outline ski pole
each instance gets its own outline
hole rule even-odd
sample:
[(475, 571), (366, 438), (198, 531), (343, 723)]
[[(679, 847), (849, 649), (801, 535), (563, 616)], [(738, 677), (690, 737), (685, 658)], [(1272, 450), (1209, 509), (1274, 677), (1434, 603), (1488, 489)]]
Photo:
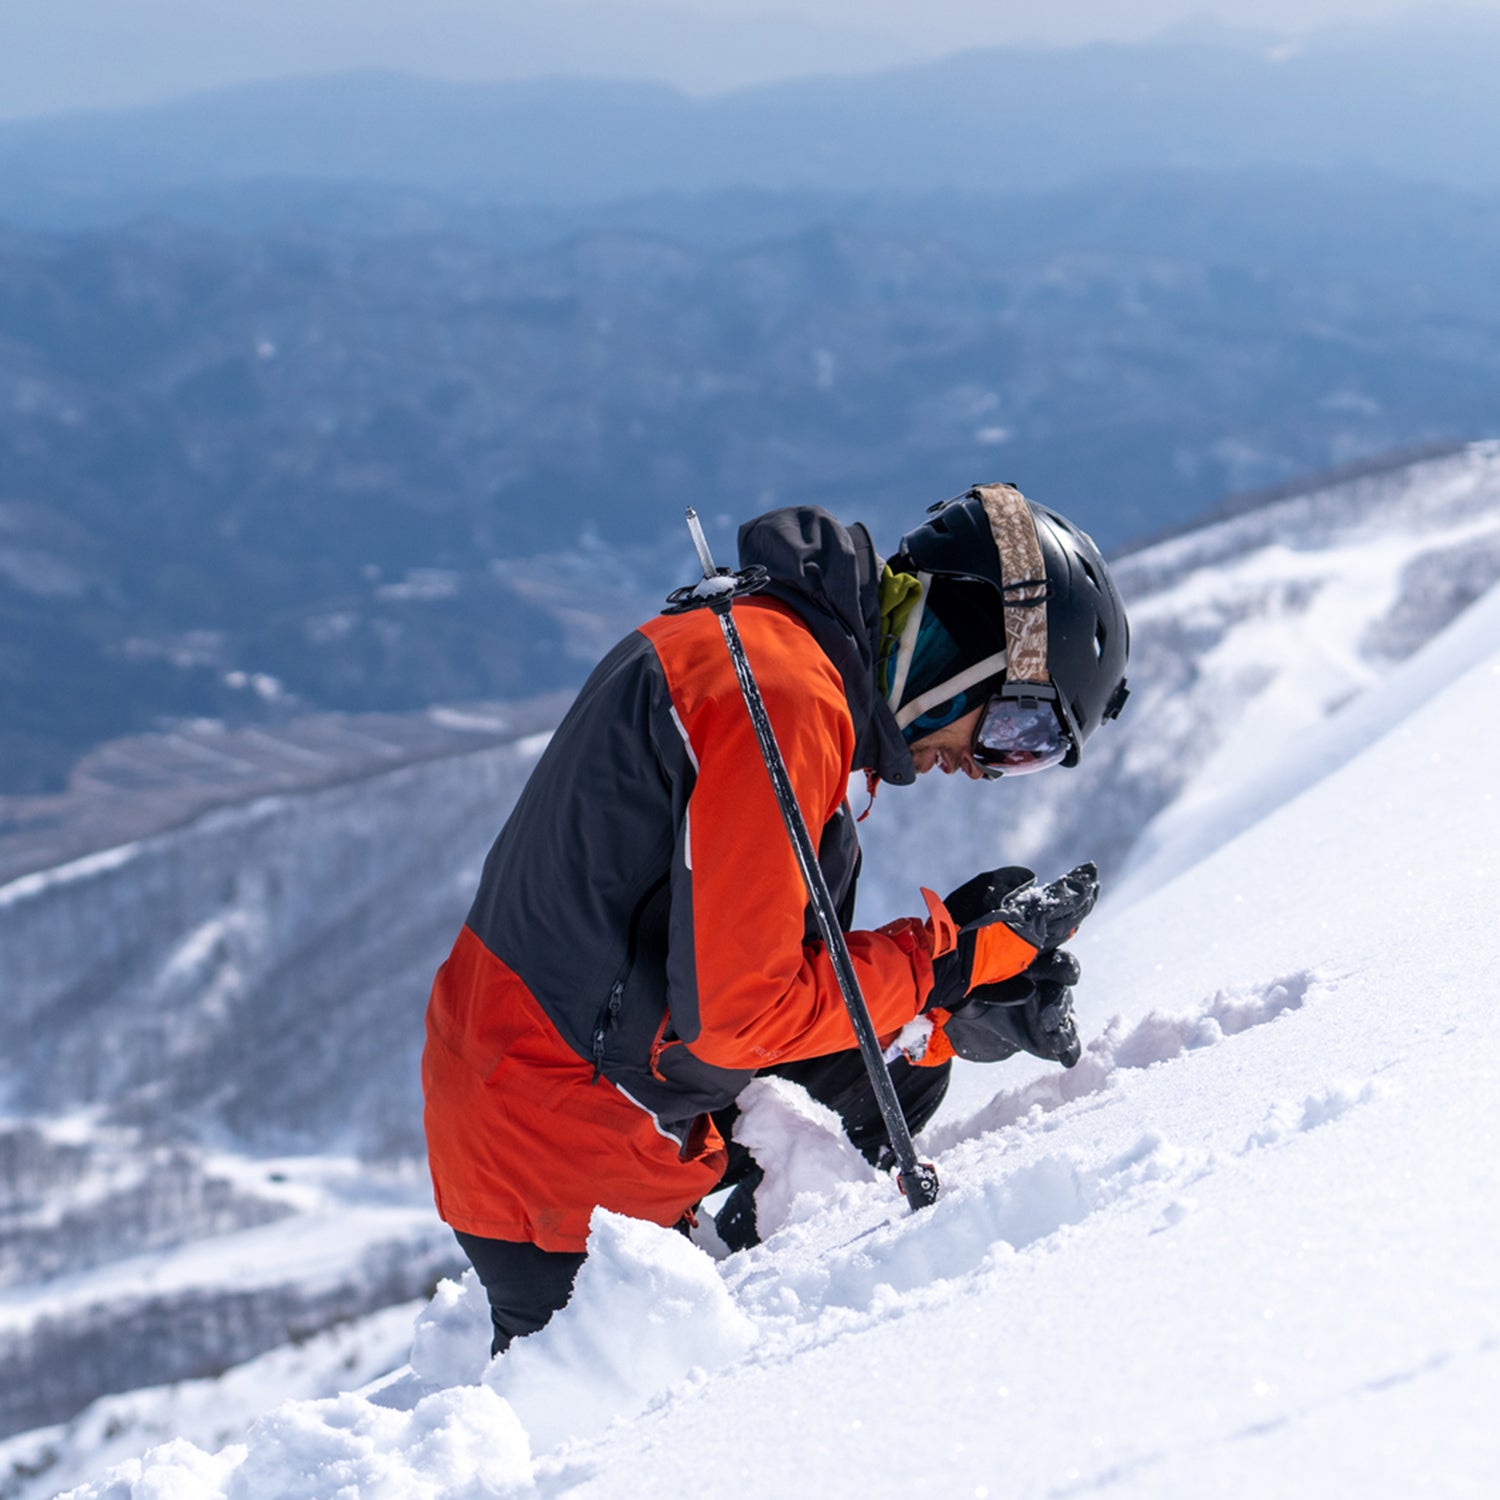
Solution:
[(850, 957), (848, 946), (836, 917), (835, 906), (802, 815), (761, 694), (731, 612), (735, 596), (759, 588), (765, 579), (717, 569), (695, 510), (687, 508), (687, 522), (704, 576), (698, 585), (676, 591), (670, 598), (676, 609), (707, 605), (718, 619), (825, 946), (828, 952), (898, 1165), (898, 1183), (912, 1211), (935, 1202), (939, 1185), (935, 1167), (919, 1160)]

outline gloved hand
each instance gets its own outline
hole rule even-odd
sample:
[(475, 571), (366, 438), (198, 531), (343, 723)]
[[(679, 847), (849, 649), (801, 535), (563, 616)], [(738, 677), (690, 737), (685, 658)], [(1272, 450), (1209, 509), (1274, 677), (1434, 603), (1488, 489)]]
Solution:
[(957, 926), (961, 928), (998, 909), (1007, 896), (1035, 883), (1035, 873), (1027, 867), (1007, 866), (978, 874), (957, 888), (946, 897), (943, 903)]
[(1006, 867), (974, 877), (952, 893), (943, 904), (958, 927), (956, 945), (933, 960), (934, 983), (925, 1008), (941, 1007), (955, 1013), (977, 987), (997, 984), (1027, 971), (1039, 954), (1056, 949), (1071, 936), (1092, 909), (1098, 897), (1098, 872), (1093, 863), (1085, 863), (1045, 886), (1035, 886), (1033, 873), (1021, 867)]
[(1022, 1050), (1070, 1068), (1079, 1061), (1082, 1051), (1072, 1007), (1072, 988), (1081, 973), (1076, 959), (1063, 949), (1043, 951), (1023, 974), (998, 983), (977, 987), (942, 1024), (942, 1031), (956, 1055), (977, 1062), (1001, 1061)]

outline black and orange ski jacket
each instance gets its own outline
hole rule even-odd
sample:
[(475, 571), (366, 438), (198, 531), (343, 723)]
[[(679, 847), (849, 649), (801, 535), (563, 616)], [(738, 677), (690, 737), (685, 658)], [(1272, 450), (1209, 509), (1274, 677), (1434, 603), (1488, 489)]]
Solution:
[[(708, 610), (655, 618), (618, 645), (595, 669), (550, 742), (488, 857), (468, 919), (432, 987), (423, 1064), (426, 1126), (437, 1207), (448, 1224), (471, 1235), (532, 1242), (548, 1250), (582, 1250), (595, 1204), (670, 1226), (720, 1179), (726, 1151), (708, 1114), (731, 1101), (760, 1067), (850, 1049), (855, 1043), (718, 624)], [(738, 602), (734, 614), (834, 898), (850, 909), (859, 848), (845, 793), (852, 770), (865, 767), (894, 784), (914, 780), (912, 758), (875, 684), (881, 562), (863, 527), (844, 528), (822, 509), (777, 510), (741, 528), (740, 563), (765, 565), (772, 579), (764, 592)], [(914, 917), (879, 931), (850, 932), (849, 947), (877, 1032), (892, 1033), (919, 1012), (932, 984), (928, 929)]]

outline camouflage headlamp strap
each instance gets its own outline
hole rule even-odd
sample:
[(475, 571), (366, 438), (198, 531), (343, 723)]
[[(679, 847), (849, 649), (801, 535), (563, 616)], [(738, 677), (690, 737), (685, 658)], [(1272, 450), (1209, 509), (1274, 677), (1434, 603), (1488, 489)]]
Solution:
[(1049, 684), (1046, 600), (1049, 592), (1044, 561), (1031, 508), (1019, 491), (1007, 483), (976, 486), (1000, 557), (1008, 683)]

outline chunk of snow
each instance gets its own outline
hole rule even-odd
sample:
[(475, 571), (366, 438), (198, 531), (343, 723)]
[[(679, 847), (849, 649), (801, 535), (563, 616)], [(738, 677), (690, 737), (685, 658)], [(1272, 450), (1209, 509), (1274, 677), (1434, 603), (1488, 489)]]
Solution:
[(568, 1304), (540, 1332), (518, 1340), (492, 1363), (484, 1382), (515, 1408), (540, 1454), (572, 1438), (594, 1435), (617, 1417), (633, 1416), (696, 1370), (711, 1371), (740, 1357), (756, 1339), (755, 1325), (734, 1304), (711, 1259), (677, 1232), (596, 1208), (591, 1223), (588, 1254)]
[(714, 575), (700, 580), (692, 589), (692, 597), (702, 599), (712, 599), (734, 591), (738, 581), (733, 575)]
[(250, 1496), (288, 1500), (385, 1500), (484, 1500), (530, 1486), (532, 1472), (529, 1442), (514, 1412), (494, 1392), (478, 1384), (433, 1393), (408, 1412), (387, 1409), (352, 1393), (321, 1401), (287, 1402), (254, 1423), (243, 1443), (212, 1456), (179, 1438), (119, 1467), (101, 1484), (81, 1492), (102, 1500), (245, 1500)]
[(837, 1115), (791, 1081), (770, 1076), (756, 1079), (738, 1096), (740, 1114), (734, 1125), (734, 1138), (750, 1150), (766, 1175), (756, 1189), (756, 1222), (763, 1241), (803, 1214), (818, 1210), (834, 1185), (840, 1182), (867, 1182), (875, 1172), (846, 1137)]
[(420, 1379), (438, 1387), (478, 1383), (485, 1372), (492, 1333), (488, 1299), (475, 1271), (469, 1268), (459, 1281), (445, 1278), (438, 1285), (428, 1305), (418, 1317), (411, 1356), (412, 1372)]

